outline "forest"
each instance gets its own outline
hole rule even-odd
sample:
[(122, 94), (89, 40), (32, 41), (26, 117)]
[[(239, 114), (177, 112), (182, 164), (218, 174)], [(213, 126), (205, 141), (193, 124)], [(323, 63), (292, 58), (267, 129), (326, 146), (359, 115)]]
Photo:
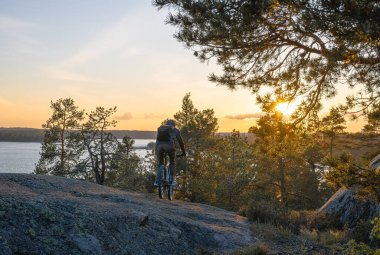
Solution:
[[(218, 120), (215, 116), (213, 109), (198, 109), (192, 102), (190, 92), (182, 100), (182, 106), (173, 117), (182, 134), (188, 154), (186, 158), (178, 158), (176, 176), (177, 187), (175, 197), (180, 200), (208, 204), (236, 212), (247, 217), (254, 222), (259, 222), (295, 233), (311, 236), (325, 244), (353, 241), (349, 244), (353, 250), (361, 242), (375, 247), (379, 244), (373, 241), (372, 223), (363, 221), (349, 229), (338, 221), (339, 215), (330, 215), (316, 212), (339, 188), (361, 185), (361, 196), (379, 201), (379, 173), (369, 167), (368, 162), (380, 152), (379, 147), (380, 137), (377, 132), (368, 131), (356, 134), (345, 133), (345, 120), (331, 112), (321, 120), (322, 127), (317, 131), (294, 127), (284, 115), (275, 108), (268, 111), (249, 130), (249, 135), (242, 135), (235, 130), (228, 135), (218, 135)], [(117, 123), (112, 117), (117, 107), (108, 109), (101, 107), (88, 113), (78, 108), (72, 98), (65, 98), (51, 103), (53, 114), (44, 126), (45, 130), (41, 158), (35, 170), (35, 174), (49, 174), (85, 180), (122, 189), (144, 192), (155, 192), (153, 185), (158, 164), (154, 152), (154, 145), (151, 145), (152, 151), (142, 160), (133, 151), (133, 139), (127, 136), (120, 141), (110, 131)]]

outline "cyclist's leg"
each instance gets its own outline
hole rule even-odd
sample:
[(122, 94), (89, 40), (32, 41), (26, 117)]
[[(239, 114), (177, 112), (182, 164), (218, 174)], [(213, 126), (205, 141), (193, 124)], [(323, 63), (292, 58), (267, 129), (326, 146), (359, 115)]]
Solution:
[(159, 175), (160, 171), (160, 167), (164, 165), (164, 152), (165, 154), (164, 146), (159, 144), (158, 144), (157, 148), (156, 153), (158, 164), (156, 178), (154, 185), (154, 186), (158, 186), (158, 185), (161, 180), (160, 176)]
[(175, 150), (173, 146), (170, 146), (167, 150), (167, 152), (169, 156), (169, 169), (172, 182), (174, 181), (175, 171), (176, 171), (175, 156)]

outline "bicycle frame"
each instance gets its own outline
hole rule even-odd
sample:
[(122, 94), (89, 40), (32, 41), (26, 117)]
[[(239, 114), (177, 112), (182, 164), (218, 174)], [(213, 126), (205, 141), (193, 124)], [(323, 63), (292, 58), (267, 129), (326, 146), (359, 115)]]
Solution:
[(168, 199), (172, 201), (174, 194), (174, 182), (171, 180), (175, 177), (170, 175), (169, 167), (167, 158), (168, 156), (166, 152), (164, 155), (164, 165), (160, 165), (158, 171), (158, 190), (159, 196), (162, 200), (162, 198), (167, 195)]

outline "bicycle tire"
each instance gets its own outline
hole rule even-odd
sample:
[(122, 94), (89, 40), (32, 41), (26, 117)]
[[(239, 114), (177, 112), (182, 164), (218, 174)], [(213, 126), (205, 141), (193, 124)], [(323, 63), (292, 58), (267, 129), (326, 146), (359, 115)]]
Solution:
[(163, 199), (165, 195), (165, 191), (164, 186), (165, 186), (164, 181), (164, 174), (165, 168), (159, 168), (158, 175), (160, 180), (159, 181), (158, 190), (158, 194), (160, 199)]
[(169, 200), (173, 200), (174, 196), (174, 189), (173, 185), (168, 185), (167, 193), (168, 197)]
[(163, 199), (164, 197), (164, 192), (165, 194), (163, 186), (160, 184), (158, 187), (158, 194), (160, 199)]

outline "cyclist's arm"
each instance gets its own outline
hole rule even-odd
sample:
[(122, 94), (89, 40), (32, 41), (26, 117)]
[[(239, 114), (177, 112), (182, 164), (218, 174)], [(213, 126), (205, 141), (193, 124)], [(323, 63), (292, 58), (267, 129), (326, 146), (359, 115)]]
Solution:
[(179, 144), (183, 154), (184, 155), (186, 154), (185, 149), (184, 143), (179, 130), (177, 128), (176, 130), (176, 138)]

